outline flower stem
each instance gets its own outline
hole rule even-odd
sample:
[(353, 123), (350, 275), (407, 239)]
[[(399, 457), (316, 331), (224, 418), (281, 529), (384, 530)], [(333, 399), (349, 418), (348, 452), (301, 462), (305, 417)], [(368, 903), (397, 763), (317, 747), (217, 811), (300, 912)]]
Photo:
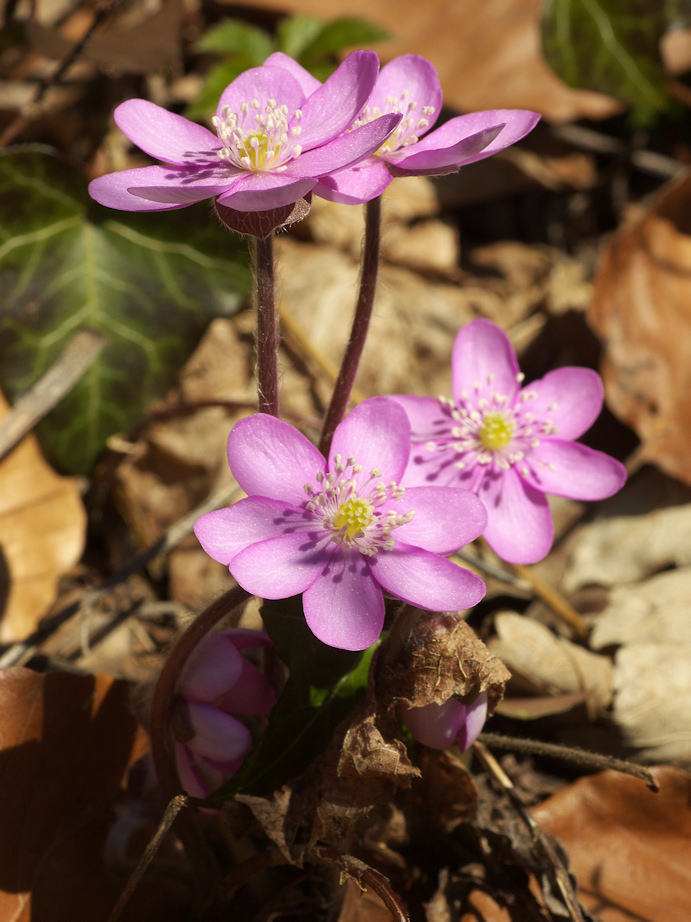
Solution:
[(365, 232), (360, 288), (350, 338), (346, 348), (324, 424), (319, 448), (324, 455), (328, 454), (335, 429), (343, 418), (346, 412), (368, 332), (376, 288), (378, 271), (381, 231), (381, 196), (366, 203)]
[(277, 351), (278, 345), (274, 287), (273, 231), (266, 238), (256, 238), (255, 257), (257, 324), (257, 366), (259, 411), (277, 417), (279, 416), (278, 401), (278, 380)]

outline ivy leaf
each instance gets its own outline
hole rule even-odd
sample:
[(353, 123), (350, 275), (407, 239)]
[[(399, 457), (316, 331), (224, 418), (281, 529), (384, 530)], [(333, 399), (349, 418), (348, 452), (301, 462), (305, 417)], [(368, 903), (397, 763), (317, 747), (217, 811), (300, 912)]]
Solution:
[(363, 652), (339, 651), (320, 642), (308, 628), (303, 614), (301, 597), (265, 603), (261, 611), (266, 629), (277, 648), (278, 654), (290, 669), (290, 677), (277, 703), (272, 710), (264, 733), (247, 758), (239, 772), (211, 798), (223, 802), (238, 793), (261, 795), (270, 793), (291, 779), (303, 773), (328, 744), (336, 727), (358, 704), (365, 692), (370, 664), (376, 645)]
[(213, 317), (233, 314), (251, 285), (245, 246), (223, 233), (204, 204), (176, 212), (140, 214), (107, 210), (89, 200), (83, 175), (46, 150), (31, 147), (0, 155), (0, 289), (4, 293), (0, 320), (0, 379), (8, 394), (15, 400), (44, 373), (77, 330), (88, 327), (103, 333), (110, 340), (87, 374), (41, 425), (39, 433), (56, 462), (69, 473), (89, 473), (110, 434), (129, 430), (153, 399), (167, 391)]
[(658, 44), (666, 29), (667, 19), (664, 5), (657, 0), (548, 0), (542, 16), (542, 33), (543, 51), (551, 67), (570, 86), (589, 89), (613, 96), (644, 112), (660, 111), (668, 107), (668, 98), (665, 87), (666, 79)]

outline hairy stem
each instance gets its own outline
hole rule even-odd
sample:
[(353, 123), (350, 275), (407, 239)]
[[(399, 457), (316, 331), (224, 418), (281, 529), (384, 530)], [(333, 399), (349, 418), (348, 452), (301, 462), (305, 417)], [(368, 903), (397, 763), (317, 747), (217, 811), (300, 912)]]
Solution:
[(324, 455), (328, 454), (335, 429), (344, 417), (347, 409), (369, 328), (377, 282), (381, 232), (381, 197), (377, 197), (366, 204), (365, 233), (360, 287), (349, 341), (346, 348), (324, 424), (319, 448)]
[(274, 265), (273, 232), (266, 237), (256, 239), (255, 257), (257, 325), (257, 366), (259, 411), (278, 417), (278, 376), (277, 353), (278, 344), (274, 286)]

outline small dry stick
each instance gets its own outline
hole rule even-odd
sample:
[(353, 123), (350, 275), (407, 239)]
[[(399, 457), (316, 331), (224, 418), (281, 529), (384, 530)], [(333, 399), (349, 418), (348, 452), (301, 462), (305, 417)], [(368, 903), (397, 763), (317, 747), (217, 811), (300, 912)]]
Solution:
[(483, 742), (499, 748), (541, 756), (549, 757), (599, 770), (614, 770), (643, 780), (651, 791), (659, 793), (659, 785), (650, 771), (638, 764), (601, 754), (575, 748), (528, 739), (507, 736), (491, 733), (481, 733), (479, 739)]
[(561, 594), (538, 576), (531, 567), (518, 564), (511, 564), (517, 575), (526, 580), (531, 584), (537, 596), (551, 608), (553, 612), (571, 627), (579, 639), (586, 640), (589, 634), (589, 628), (578, 612), (565, 600)]
[(97, 358), (107, 341), (105, 337), (98, 333), (90, 330), (83, 330), (74, 336), (60, 356), (29, 392), (19, 399), (0, 425), (0, 459), (4, 458), (39, 421), (62, 400), (81, 378)]
[(547, 836), (541, 830), (521, 800), (515, 789), (511, 780), (484, 744), (477, 741), (473, 745), (473, 749), (487, 771), (498, 783), (506, 794), (508, 799), (529, 830), (535, 845), (552, 870), (554, 878), (572, 922), (585, 922), (580, 905), (567, 869)]

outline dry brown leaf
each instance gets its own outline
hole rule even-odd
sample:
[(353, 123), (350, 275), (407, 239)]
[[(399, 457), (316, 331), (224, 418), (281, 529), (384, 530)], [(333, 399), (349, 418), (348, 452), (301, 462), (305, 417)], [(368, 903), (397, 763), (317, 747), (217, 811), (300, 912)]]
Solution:
[[(569, 121), (579, 117), (602, 118), (620, 110), (619, 104), (604, 95), (568, 88), (547, 66), (540, 49), (539, 20), (542, 0), (466, 0), (462, 3), (450, 3), (445, 0), (343, 0), (331, 0), (328, 6), (328, 17), (361, 17), (388, 30), (393, 39), (374, 46), (385, 61), (403, 53), (418, 53), (432, 60), (440, 74), (446, 104), (462, 111), (515, 107), (536, 110), (555, 121)], [(288, 12), (324, 16), (324, 0), (250, 0), (250, 5)]]
[[(124, 784), (130, 765), (145, 752), (145, 737), (128, 708), (129, 686), (108, 677), (55, 673), (45, 676), (17, 666), (0, 673), (0, 778), (0, 921), (5, 922), (104, 922), (125, 881), (104, 863), (105, 840), (116, 818), (116, 806), (123, 801)], [(162, 885), (160, 878), (154, 886), (145, 880), (128, 909), (128, 920), (183, 919), (189, 899), (182, 888)]]
[(345, 884), (346, 890), (345, 896), (339, 913), (337, 922), (391, 922), (391, 913), (378, 895), (369, 889), (363, 892), (360, 886), (353, 880), (347, 880)]
[(661, 768), (652, 771), (661, 789), (657, 795), (648, 790), (642, 781), (612, 771), (581, 779), (550, 798), (532, 812), (542, 829), (562, 840), (570, 859), (570, 869), (578, 879), (580, 896), (584, 906), (604, 922), (688, 922), (691, 917), (691, 776), (677, 769)]
[[(0, 464), (0, 642), (6, 643), (23, 639), (34, 630), (55, 599), (59, 578), (71, 569), (81, 557), (85, 540), (86, 516), (75, 480), (58, 476), (44, 460), (34, 436), (30, 434)], [(9, 407), (0, 393), (0, 418), (5, 417)]]
[(691, 174), (689, 170), (680, 179), (667, 183), (656, 202), (633, 227), (623, 231), (606, 251), (597, 277), (588, 317), (604, 344), (604, 379), (608, 404), (617, 415), (634, 429), (642, 442), (640, 457), (656, 464), (673, 476), (691, 484), (691, 456), (689, 438), (691, 423), (691, 222)]

